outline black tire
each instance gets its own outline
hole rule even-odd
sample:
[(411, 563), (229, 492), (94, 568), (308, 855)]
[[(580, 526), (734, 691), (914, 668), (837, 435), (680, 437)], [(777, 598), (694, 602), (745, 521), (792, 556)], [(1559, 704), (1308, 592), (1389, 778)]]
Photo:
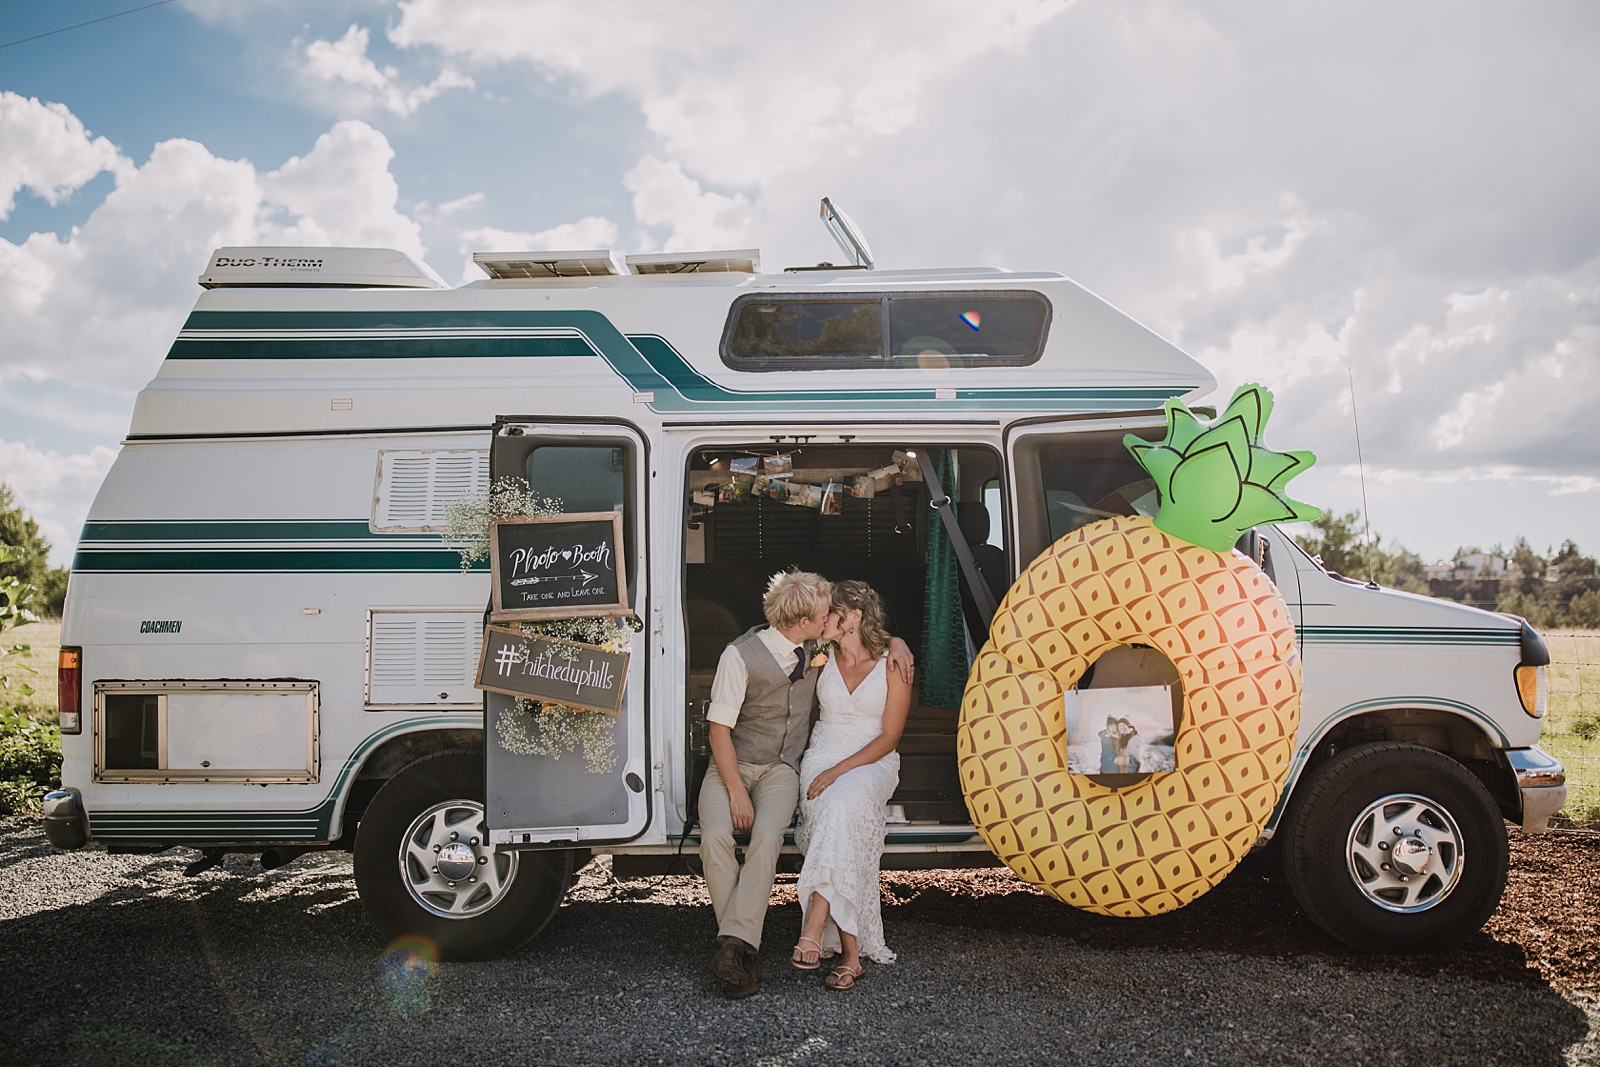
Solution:
[[(1419, 953), (1452, 947), (1479, 929), (1499, 904), (1509, 865), (1507, 834), (1496, 802), (1476, 777), (1445, 754), (1411, 744), (1377, 743), (1359, 745), (1334, 756), (1297, 784), (1283, 822), (1285, 874), (1298, 901), (1310, 918), (1331, 936), (1360, 951), (1379, 953)], [(1416, 875), (1400, 863), (1398, 841), (1411, 845), (1389, 820), (1427, 830), (1414, 836), (1429, 843), (1426, 866)], [(1367, 863), (1367, 856), (1393, 858), (1395, 866)], [(1386, 824), (1390, 831), (1373, 837)]]
[[(573, 879), (573, 853), (569, 850), (520, 852), (512, 858), (496, 858), (472, 836), (472, 853), (510, 874), (503, 879), (498, 897), (468, 917), (446, 917), (425, 906), (411, 888), (401, 865), (405, 837), (422, 814), (453, 801), (468, 802), (481, 814), (485, 790), (482, 756), (473, 752), (450, 751), (428, 756), (403, 768), (376, 793), (361, 818), (354, 847), (355, 880), (365, 911), (390, 937), (423, 936), (436, 945), (441, 959), (453, 961), (487, 960), (510, 954), (539, 933), (553, 917)], [(462, 803), (449, 809), (459, 816), (468, 806)]]

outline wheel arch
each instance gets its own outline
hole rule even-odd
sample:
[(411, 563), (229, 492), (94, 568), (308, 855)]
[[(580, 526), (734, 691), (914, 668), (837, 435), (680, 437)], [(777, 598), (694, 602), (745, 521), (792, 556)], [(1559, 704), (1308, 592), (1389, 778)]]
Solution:
[(1501, 753), (1510, 741), (1490, 716), (1470, 705), (1445, 699), (1416, 697), (1366, 701), (1340, 708), (1317, 725), (1298, 748), (1276, 807), (1266, 825), (1263, 836), (1269, 838), (1275, 833), (1295, 789), (1309, 771), (1342, 750), (1356, 744), (1387, 741), (1413, 744), (1450, 756), (1480, 780), (1499, 805), (1504, 816), (1516, 822), (1521, 816), (1521, 802), (1515, 776)]
[(360, 756), (337, 801), (338, 807), (333, 814), (334, 824), (340, 827), (340, 840), (353, 841), (355, 827), (369, 802), (383, 784), (405, 767), (429, 756), (448, 751), (481, 753), (484, 741), (484, 731), (478, 727), (455, 725), (417, 724), (416, 728), (392, 734)]

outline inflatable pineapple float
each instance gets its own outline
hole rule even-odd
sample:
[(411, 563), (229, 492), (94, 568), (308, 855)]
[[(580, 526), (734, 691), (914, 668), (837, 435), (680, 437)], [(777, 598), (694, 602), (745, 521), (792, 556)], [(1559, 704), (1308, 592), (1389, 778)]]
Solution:
[[(1111, 916), (1153, 915), (1184, 906), (1217, 884), (1253, 846), (1278, 800), (1290, 765), (1299, 713), (1301, 669), (1288, 607), (1264, 570), (1231, 547), (1243, 532), (1260, 523), (1313, 519), (1319, 512), (1284, 495), (1286, 482), (1315, 462), (1310, 452), (1275, 452), (1263, 445), (1261, 432), (1272, 409), (1272, 394), (1258, 385), (1239, 388), (1222, 416), (1207, 426), (1175, 398), (1166, 403), (1166, 439), (1152, 443), (1129, 434), (1125, 445), (1158, 485), (1158, 515), (1108, 518), (1067, 534), (1031, 564), (1004, 598), (966, 686), (958, 734), (959, 771), (970, 814), (990, 848), (1022, 877), (1073, 906)], [(1064, 696), (1104, 652), (1130, 643), (1158, 648), (1177, 667), (1185, 695), (1175, 740), (1176, 770), (1153, 774), (1134, 785), (1115, 789), (1068, 770)]]

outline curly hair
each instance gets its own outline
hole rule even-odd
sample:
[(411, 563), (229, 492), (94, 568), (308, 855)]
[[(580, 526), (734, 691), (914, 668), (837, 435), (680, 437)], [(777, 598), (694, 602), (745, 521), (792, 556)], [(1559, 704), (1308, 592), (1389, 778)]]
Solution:
[(890, 644), (886, 613), (879, 594), (865, 582), (850, 580), (835, 583), (833, 587), (832, 608), (842, 614), (859, 609), (862, 613), (859, 634), (863, 648), (874, 657), (882, 655)]

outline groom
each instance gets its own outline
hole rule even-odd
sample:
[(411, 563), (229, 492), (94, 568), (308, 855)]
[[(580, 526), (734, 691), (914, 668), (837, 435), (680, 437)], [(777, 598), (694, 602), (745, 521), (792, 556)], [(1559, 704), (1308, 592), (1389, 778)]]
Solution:
[[(818, 670), (808, 664), (830, 612), (831, 584), (819, 575), (789, 570), (772, 577), (762, 603), (769, 627), (750, 630), (724, 649), (713, 684), (707, 716), (712, 757), (699, 797), (700, 854), (719, 929), (719, 945), (711, 966), (729, 998), (740, 999), (756, 992), (759, 981), (757, 955), (779, 852), (798, 802), (798, 767), (808, 739)], [(734, 833), (750, 834), (742, 869), (735, 855)]]
[[(815, 573), (788, 571), (772, 577), (762, 603), (769, 626), (750, 630), (727, 646), (719, 662), (707, 715), (712, 759), (699, 795), (700, 855), (720, 932), (711, 968), (731, 1000), (751, 996), (759, 987), (758, 951), (778, 856), (798, 803), (799, 765), (808, 740), (819, 669), (810, 663), (830, 611), (832, 584)], [(896, 638), (891, 641), (890, 661), (909, 681), (912, 657), (905, 643)], [(735, 854), (734, 833), (750, 834), (742, 868)]]

